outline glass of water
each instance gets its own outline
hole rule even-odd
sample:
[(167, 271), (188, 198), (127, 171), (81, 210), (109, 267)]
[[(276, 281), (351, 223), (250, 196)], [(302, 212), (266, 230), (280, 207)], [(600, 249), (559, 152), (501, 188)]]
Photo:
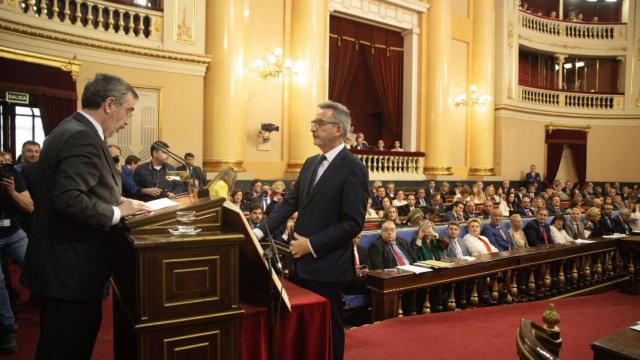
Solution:
[(183, 232), (192, 232), (196, 229), (194, 225), (196, 218), (196, 211), (177, 211), (176, 216), (178, 231)]

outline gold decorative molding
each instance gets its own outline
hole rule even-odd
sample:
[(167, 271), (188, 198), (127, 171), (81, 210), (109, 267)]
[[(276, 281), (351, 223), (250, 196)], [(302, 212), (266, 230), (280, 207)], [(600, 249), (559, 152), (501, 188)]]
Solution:
[(582, 131), (587, 133), (591, 130), (591, 126), (587, 124), (586, 126), (566, 125), (557, 125), (552, 122), (546, 125), (545, 124), (545, 129), (551, 133), (555, 130), (575, 130)]
[(290, 161), (287, 165), (285, 172), (286, 173), (298, 174), (301, 170), (304, 163), (304, 161)]
[(440, 167), (428, 166), (430, 167), (425, 166), (424, 168), (424, 172), (422, 172), (426, 175), (452, 175), (453, 173), (450, 166), (448, 167)]
[(494, 176), (495, 174), (495, 169), (493, 168), (470, 168), (468, 174), (470, 176)]
[(509, 48), (513, 48), (513, 23), (509, 21), (507, 29), (508, 41), (508, 46)]
[[(597, 119), (605, 117), (609, 119), (625, 119), (636, 120), (640, 119), (640, 114), (611, 114), (605, 113), (595, 114), (585, 114), (570, 112), (562, 112), (524, 108), (523, 107), (506, 104), (502, 104), (500, 105), (496, 105), (494, 111), (505, 110), (509, 110), (529, 114), (552, 116), (563, 117), (567, 117), (568, 114), (573, 118)], [(640, 107), (640, 97), (638, 97), (639, 105)]]
[(218, 172), (228, 167), (230, 167), (237, 172), (244, 172), (247, 170), (243, 166), (243, 161), (239, 160), (218, 160), (204, 159), (203, 164), (204, 171), (209, 172)]
[(35, 26), (29, 26), (3, 18), (0, 22), (0, 32), (3, 31), (28, 36), (33, 38), (63, 42), (75, 45), (107, 51), (109, 51), (165, 60), (169, 60), (204, 65), (208, 65), (211, 61), (211, 57), (207, 55), (185, 53), (134, 45), (123, 44), (110, 41), (100, 40), (84, 36), (70, 34)]
[(80, 71), (81, 62), (77, 60), (75, 56), (73, 58), (69, 59), (62, 58), (51, 56), (25, 51), (0, 46), (0, 57), (20, 61), (48, 66), (58, 68), (64, 71), (69, 72), (75, 83)]

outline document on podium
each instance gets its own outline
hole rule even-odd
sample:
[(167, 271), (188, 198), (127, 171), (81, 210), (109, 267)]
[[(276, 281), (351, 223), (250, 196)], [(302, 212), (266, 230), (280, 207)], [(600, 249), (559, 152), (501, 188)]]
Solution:
[(160, 199), (149, 201), (145, 203), (151, 208), (152, 212), (153, 211), (159, 210), (168, 207), (174, 206), (178, 206), (180, 204), (167, 198), (160, 198)]

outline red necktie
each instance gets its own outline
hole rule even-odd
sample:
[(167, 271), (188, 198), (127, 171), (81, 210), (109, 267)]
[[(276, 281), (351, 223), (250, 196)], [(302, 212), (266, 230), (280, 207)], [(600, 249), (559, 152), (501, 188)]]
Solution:
[(544, 224), (540, 224), (540, 226), (543, 236), (545, 245), (547, 245), (549, 244), (548, 240), (548, 236), (546, 232)]
[(390, 245), (391, 249), (398, 264), (400, 266), (406, 265), (406, 263), (401, 255), (399, 254), (398, 253), (393, 245), (393, 241)]

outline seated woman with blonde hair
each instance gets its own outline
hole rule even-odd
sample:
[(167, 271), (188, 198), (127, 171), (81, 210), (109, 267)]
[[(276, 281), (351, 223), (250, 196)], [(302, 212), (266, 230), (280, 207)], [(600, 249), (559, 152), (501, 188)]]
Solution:
[(378, 228), (382, 228), (382, 226), (385, 222), (390, 221), (397, 225), (398, 227), (401, 223), (399, 219), (398, 214), (396, 207), (390, 206), (384, 212), (382, 216), (382, 219), (378, 227)]
[(500, 251), (496, 248), (495, 248), (485, 236), (480, 235), (481, 221), (476, 218), (468, 219), (467, 226), (468, 233), (463, 237), (463, 241), (469, 252), (473, 256), (491, 253)]
[(435, 253), (438, 247), (437, 240), (439, 237), (435, 230), (431, 221), (425, 220), (420, 227), (415, 241), (413, 245), (415, 253), (420, 261), (429, 260), (438, 260), (439, 258)]
[(487, 199), (486, 197), (480, 188), (476, 183), (475, 185), (473, 185), (471, 196), (471, 200), (476, 204), (483, 204), (485, 203)]
[(517, 214), (513, 214), (510, 218), (511, 223), (511, 227), (508, 232), (512, 239), (517, 249), (518, 248), (529, 248), (528, 243), (525, 235), (522, 229), (522, 220), (521, 215)]

